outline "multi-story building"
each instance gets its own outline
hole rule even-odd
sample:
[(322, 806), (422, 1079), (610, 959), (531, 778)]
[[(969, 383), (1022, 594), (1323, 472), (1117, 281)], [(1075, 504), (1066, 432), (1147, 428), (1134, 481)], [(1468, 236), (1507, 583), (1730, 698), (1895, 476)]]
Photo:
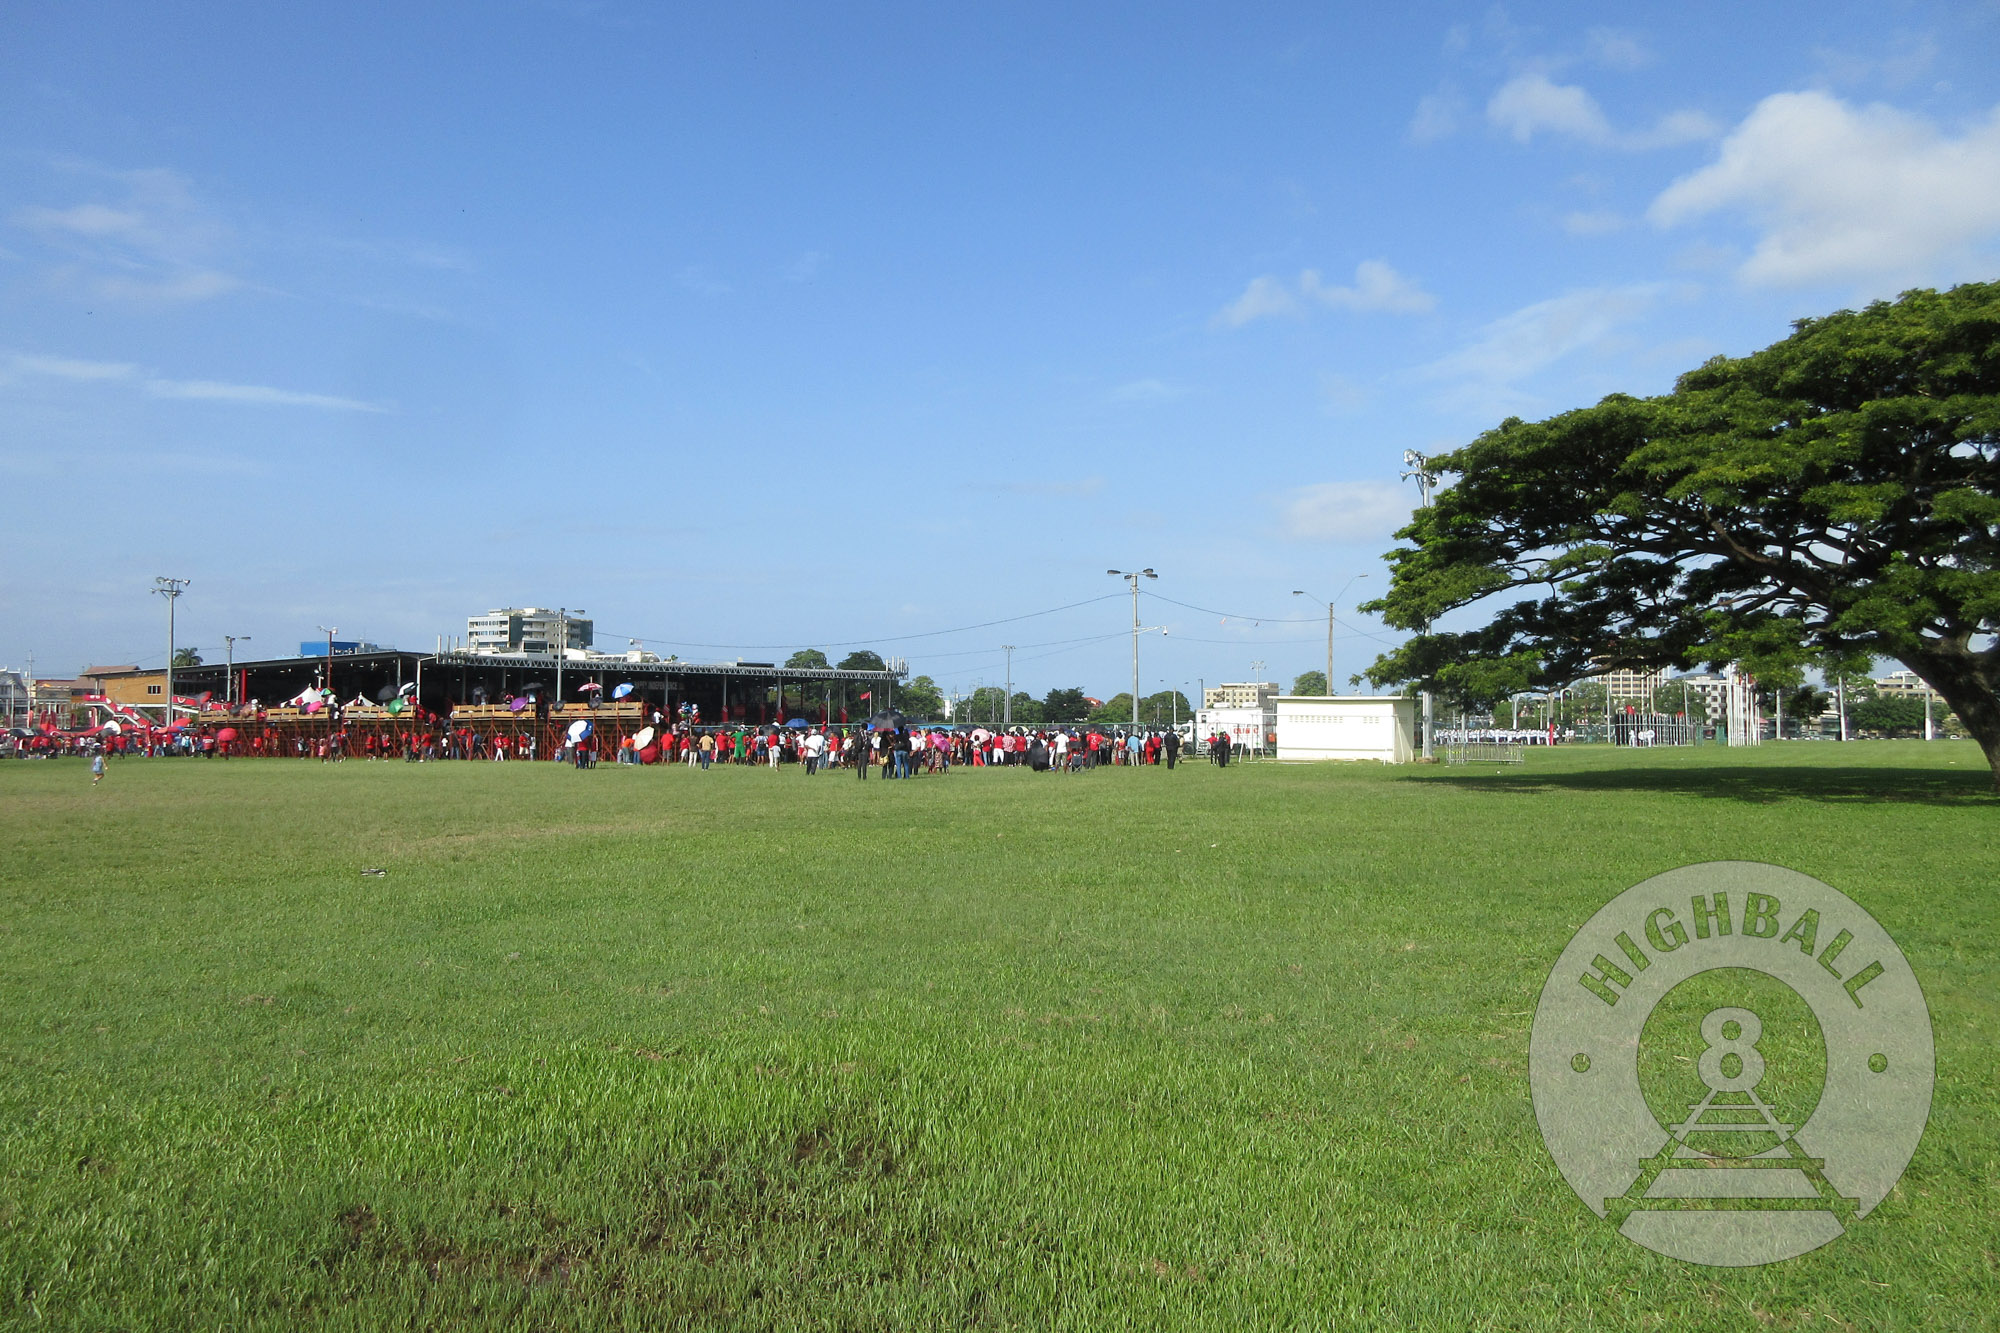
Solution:
[(27, 726), (31, 715), (29, 685), (24, 673), (10, 669), (0, 670), (0, 728), (13, 729)]
[(1934, 693), (1929, 685), (1913, 672), (1906, 669), (1892, 673), (1873, 682), (1878, 694), (1893, 697), (1918, 697)]
[[(1684, 691), (1685, 711), (1697, 720), (1702, 718), (1719, 719), (1726, 715), (1728, 682), (1722, 675), (1706, 672), (1696, 672), (1669, 678), (1662, 682), (1668, 689), (1669, 700), (1673, 698), (1675, 687)], [(1682, 703), (1676, 702), (1673, 711), (1683, 711)]]
[(1274, 682), (1257, 682), (1253, 683), (1225, 683), (1205, 688), (1203, 706), (1209, 709), (1260, 709), (1267, 712), (1274, 712), (1277, 698), (1283, 691), (1280, 685)]
[(468, 619), (467, 651), (488, 654), (554, 653), (559, 646), (572, 650), (589, 650), (593, 644), (594, 626), (590, 619), (564, 611), (530, 607), (497, 609)]
[(1636, 669), (1624, 668), (1607, 672), (1599, 678), (1603, 682), (1610, 700), (1615, 704), (1631, 704), (1643, 711), (1650, 711), (1656, 689), (1665, 678), (1659, 669)]

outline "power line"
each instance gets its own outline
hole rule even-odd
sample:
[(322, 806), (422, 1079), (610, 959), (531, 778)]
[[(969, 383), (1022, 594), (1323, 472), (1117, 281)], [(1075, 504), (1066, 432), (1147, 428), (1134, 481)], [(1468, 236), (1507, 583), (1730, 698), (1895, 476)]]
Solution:
[[(1050, 615), (1122, 596), (1117, 592), (1048, 609), (961, 627), (902, 635), (877, 636), (861, 640), (803, 645), (827, 648), (859, 647), (880, 643), (892, 643), (961, 633)], [(798, 642), (779, 644), (701, 643), (611, 632), (607, 630), (608, 637), (630, 639), (669, 646), (711, 649), (731, 649), (778, 652), (803, 646)]]
[[(1320, 616), (1302, 618), (1263, 617), (1233, 613), (1226, 613), (1210, 608), (1204, 608), (1178, 601), (1146, 590), (1143, 595), (1167, 602), (1180, 607), (1227, 619), (1251, 621), (1257, 623), (1291, 624), (1296, 623), (1320, 623)], [(1394, 646), (1397, 642), (1335, 618), (1336, 625), (1358, 636)], [(1233, 640), (1203, 640), (1189, 639), (1186, 641), (1227, 643)], [(1266, 641), (1275, 643), (1298, 642), (1311, 642), (1304, 640), (1292, 641)]]

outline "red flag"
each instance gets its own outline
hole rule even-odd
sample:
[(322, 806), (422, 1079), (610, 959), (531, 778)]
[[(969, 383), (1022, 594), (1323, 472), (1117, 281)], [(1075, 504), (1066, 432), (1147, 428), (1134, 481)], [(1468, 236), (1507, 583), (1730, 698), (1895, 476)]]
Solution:
[(872, 700), (872, 691), (863, 693), (858, 697), (863, 700)]

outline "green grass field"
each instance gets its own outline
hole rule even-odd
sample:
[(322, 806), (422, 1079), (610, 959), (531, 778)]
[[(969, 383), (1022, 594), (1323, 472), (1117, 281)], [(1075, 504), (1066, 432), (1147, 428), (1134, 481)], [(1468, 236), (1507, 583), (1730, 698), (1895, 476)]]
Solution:
[[(121, 760), (95, 791), (81, 762), (0, 763), (0, 1324), (60, 1328), (1754, 1328), (1991, 1328), (2000, 1323), (1999, 803), (1970, 744), (1793, 744), (1750, 750), (1542, 752), (1516, 770), (1249, 765), (1050, 776), (984, 770), (901, 783), (739, 770)], [(1773, 861), (1828, 881), (1877, 916), (1917, 968), (1936, 1024), (1939, 1073), (1929, 1132), (1895, 1194), (1847, 1236), (1802, 1259), (1758, 1270), (1705, 1270), (1623, 1241), (1570, 1193), (1539, 1140), (1525, 1077), (1530, 1006), (1573, 929), (1610, 897), (1653, 873), (1712, 858)]]

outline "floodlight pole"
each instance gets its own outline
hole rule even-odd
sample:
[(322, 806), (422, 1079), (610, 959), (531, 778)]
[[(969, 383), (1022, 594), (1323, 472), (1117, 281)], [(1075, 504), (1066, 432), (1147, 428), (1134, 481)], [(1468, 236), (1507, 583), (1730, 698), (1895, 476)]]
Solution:
[(1012, 726), (1011, 707), (1012, 684), (1011, 671), (1011, 654), (1015, 649), (1015, 645), (1002, 645), (1006, 658), (1006, 671), (1003, 698), (1003, 726)]
[[(165, 675), (165, 726), (170, 730), (173, 722), (174, 680), (174, 658), (176, 650), (175, 627), (175, 610), (177, 599), (191, 582), (190, 579), (166, 577), (155, 577), (153, 592), (166, 598), (169, 608), (168, 641), (168, 651)], [(32, 709), (32, 681), (29, 689)]]
[(1125, 579), (1131, 586), (1133, 615), (1132, 634), (1132, 727), (1136, 731), (1140, 725), (1139, 704), (1140, 679), (1139, 668), (1138, 643), (1141, 627), (1138, 604), (1140, 577), (1157, 579), (1157, 575), (1150, 567), (1134, 572), (1107, 570), (1109, 575)]
[(239, 636), (225, 635), (227, 660), (228, 684), (225, 700), (232, 705), (238, 702), (233, 664), (233, 644), (240, 639), (247, 642), (252, 636)]
[[(330, 695), (335, 695), (332, 686), (333, 658), (333, 639), (337, 631), (337, 627), (318, 626), (327, 636), (327, 660), (326, 675), (323, 684), (324, 690)], [(330, 708), (329, 713), (329, 721), (331, 721), (332, 712)], [(337, 695), (332, 701), (337, 705)]]
[[(1420, 492), (1420, 508), (1429, 508), (1437, 475), (1430, 469), (1430, 459), (1420, 451), (1409, 449), (1404, 452), (1405, 471), (1401, 474), (1404, 480), (1416, 479)], [(1433, 758), (1433, 696), (1431, 691), (1423, 689), (1420, 693), (1423, 722), (1422, 757), (1427, 760)], [(1428, 621), (1423, 627), (1424, 632), (1428, 632)]]

